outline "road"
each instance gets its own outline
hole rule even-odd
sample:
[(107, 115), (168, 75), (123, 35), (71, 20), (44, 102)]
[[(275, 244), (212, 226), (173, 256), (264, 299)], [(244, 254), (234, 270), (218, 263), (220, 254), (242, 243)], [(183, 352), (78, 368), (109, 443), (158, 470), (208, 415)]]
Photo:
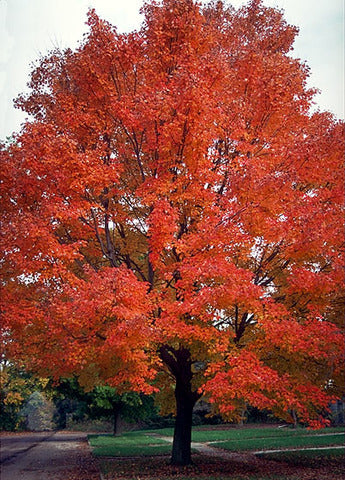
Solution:
[(96, 480), (100, 479), (97, 466), (91, 455), (87, 442), (86, 434), (80, 433), (62, 432), (48, 433), (32, 433), (10, 436), (0, 436), (1, 450), (1, 472), (0, 476), (1, 480)]

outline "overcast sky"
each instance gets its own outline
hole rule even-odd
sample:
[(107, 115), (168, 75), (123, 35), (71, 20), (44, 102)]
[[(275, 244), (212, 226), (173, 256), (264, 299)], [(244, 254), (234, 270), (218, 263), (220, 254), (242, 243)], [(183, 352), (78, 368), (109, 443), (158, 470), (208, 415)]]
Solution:
[[(4, 139), (14, 131), (19, 131), (20, 125), (25, 120), (25, 114), (13, 108), (13, 98), (25, 90), (32, 64), (41, 54), (45, 54), (55, 46), (75, 48), (87, 28), (85, 24), (88, 7), (94, 7), (98, 15), (116, 25), (119, 31), (129, 31), (139, 28), (141, 21), (139, 10), (143, 0), (0, 0), (0, 139)], [(322, 110), (330, 110), (339, 118), (344, 118), (344, 0), (263, 0), (266, 5), (284, 8), (286, 21), (300, 27), (300, 34), (295, 43), (294, 56), (306, 60), (312, 71), (309, 86), (320, 88), (321, 92), (315, 99)], [(239, 6), (247, 2), (240, 0), (228, 1), (235, 6)]]

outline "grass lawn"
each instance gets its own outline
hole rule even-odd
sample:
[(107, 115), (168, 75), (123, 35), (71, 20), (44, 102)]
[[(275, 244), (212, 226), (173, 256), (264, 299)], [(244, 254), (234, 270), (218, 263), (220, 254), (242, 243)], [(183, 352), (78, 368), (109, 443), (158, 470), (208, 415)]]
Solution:
[(294, 465), (299, 464), (306, 465), (310, 466), (312, 462), (313, 463), (326, 460), (331, 461), (345, 458), (344, 457), (345, 451), (345, 447), (341, 449), (336, 449), (332, 448), (320, 450), (313, 450), (291, 451), (285, 451), (273, 453), (264, 453), (257, 455), (261, 458), (278, 461), (285, 461)]
[(194, 429), (192, 435), (192, 440), (196, 442), (203, 442), (226, 441), (224, 440), (235, 441), (249, 439), (270, 438), (268, 437), (277, 438), (285, 438), (289, 437), (296, 438), (303, 436), (311, 436), (326, 433), (344, 433), (344, 431), (341, 427), (329, 428), (322, 430), (309, 430), (305, 428), (299, 428), (295, 429), (291, 428), (279, 428), (275, 427), (269, 428), (240, 428), (216, 429), (208, 430), (203, 427)]
[(317, 434), (304, 436), (304, 434), (284, 437), (280, 436), (275, 437), (273, 436), (266, 437), (266, 436), (225, 441), (212, 444), (212, 446), (233, 451), (253, 451), (269, 449), (286, 448), (311, 447), (339, 445), (344, 445), (345, 436), (337, 434), (323, 435)]
[[(304, 429), (252, 428), (241, 429), (207, 430), (193, 430), (192, 440), (199, 443), (210, 442), (212, 447), (235, 451), (253, 451), (284, 448), (298, 448), (340, 445), (344, 445), (345, 435), (342, 428), (336, 428), (313, 431)], [(96, 456), (116, 456), (159, 455), (169, 453), (172, 445), (158, 436), (171, 436), (173, 432), (170, 428), (160, 430), (128, 432), (116, 437), (109, 435), (90, 435), (89, 440)]]
[[(106, 435), (90, 435), (89, 439), (94, 455), (98, 457), (103, 475), (105, 480), (135, 480), (139, 479), (152, 480), (300, 480), (336, 480), (344, 478), (344, 469), (343, 465), (344, 449), (331, 449), (333, 445), (344, 445), (344, 433), (342, 428), (313, 431), (304, 429), (252, 428), (228, 428), (203, 427), (194, 429), (193, 442), (206, 443), (213, 447), (243, 452), (238, 459), (230, 460), (198, 453), (193, 454), (194, 464), (187, 467), (174, 467), (169, 464), (172, 445), (158, 436), (171, 436), (173, 432), (169, 429), (129, 432), (117, 437)], [(309, 450), (268, 453), (252, 456), (251, 451), (270, 449), (327, 446), (331, 447), (323, 450)]]
[(145, 432), (138, 431), (136, 432), (128, 432), (120, 436), (104, 435), (89, 435), (89, 442), (93, 450), (93, 454), (96, 456), (127, 456), (150, 455), (159, 455), (171, 453), (171, 445), (162, 439), (145, 434)]

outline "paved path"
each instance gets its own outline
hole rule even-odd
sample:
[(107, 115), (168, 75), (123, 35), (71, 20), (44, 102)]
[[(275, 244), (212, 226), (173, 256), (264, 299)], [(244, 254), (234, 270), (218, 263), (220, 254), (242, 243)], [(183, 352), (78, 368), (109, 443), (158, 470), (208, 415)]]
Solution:
[(26, 435), (4, 436), (0, 437), (1, 447), (1, 472), (0, 476), (1, 480), (98, 480), (100, 479), (97, 466), (91, 456), (87, 441), (86, 434), (78, 433), (57, 432), (48, 434), (36, 433), (24, 434)]

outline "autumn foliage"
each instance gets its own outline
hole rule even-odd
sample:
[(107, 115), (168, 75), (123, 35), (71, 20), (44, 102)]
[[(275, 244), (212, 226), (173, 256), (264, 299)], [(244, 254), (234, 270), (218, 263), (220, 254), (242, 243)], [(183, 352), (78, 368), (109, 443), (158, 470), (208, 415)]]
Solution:
[(181, 435), (189, 437), (180, 425), (188, 423), (195, 402), (204, 394), (223, 417), (234, 420), (246, 404), (267, 409), (288, 420), (292, 412), (303, 422), (316, 426), (323, 422), (320, 415), (339, 386), (343, 339), (340, 310), (343, 284), (343, 181), (344, 125), (327, 112), (311, 111), (315, 92), (307, 88), (308, 67), (290, 54), (297, 29), (286, 23), (281, 12), (254, 0), (238, 11), (217, 1), (202, 8), (191, 0), (165, 0), (160, 4), (151, 0), (143, 6), (144, 21), (139, 31), (121, 35), (91, 9), (88, 15), (89, 32), (76, 51), (55, 51), (41, 60), (31, 76), (29, 95), (19, 97), (16, 104), (32, 116), (10, 145), (3, 145), (2, 152), (3, 326), (6, 354), (49, 376), (79, 375), (82, 385), (109, 384), (121, 390), (155, 391), (166, 409), (172, 404), (170, 389), (175, 384), (177, 423), (173, 462), (188, 463)]

